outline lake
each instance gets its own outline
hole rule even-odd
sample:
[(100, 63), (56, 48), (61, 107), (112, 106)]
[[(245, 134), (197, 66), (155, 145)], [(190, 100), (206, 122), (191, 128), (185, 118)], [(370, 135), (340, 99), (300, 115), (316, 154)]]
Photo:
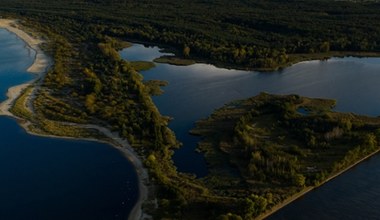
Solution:
[[(380, 115), (380, 58), (358, 58), (349, 57), (345, 58), (334, 58), (324, 61), (309, 61), (296, 64), (283, 70), (269, 73), (225, 69), (206, 64), (196, 64), (189, 66), (177, 66), (157, 63), (155, 68), (142, 72), (145, 80), (157, 79), (169, 81), (169, 85), (163, 88), (165, 92), (162, 96), (155, 96), (153, 100), (162, 114), (175, 118), (169, 125), (184, 146), (175, 152), (173, 159), (179, 171), (193, 173), (200, 177), (207, 175), (207, 168), (203, 156), (195, 151), (199, 138), (189, 135), (189, 130), (194, 127), (196, 121), (209, 115), (216, 109), (231, 101), (254, 96), (262, 92), (278, 94), (298, 94), (304, 96), (320, 98), (331, 98), (337, 100), (336, 111), (348, 112), (376, 116)], [(380, 157), (378, 154), (330, 182), (315, 190), (272, 215), (269, 219), (369, 219), (380, 216), (380, 210), (376, 209), (380, 204), (380, 174)], [(163, 54), (158, 47), (145, 47), (139, 44), (135, 44), (130, 48), (124, 49), (120, 53), (123, 58), (132, 61), (150, 61)]]
[[(116, 149), (110, 145), (94, 142), (42, 137), (35, 136), (27, 134), (17, 123), (14, 119), (3, 116), (0, 119), (0, 219), (13, 220), (36, 219), (40, 220), (63, 219), (81, 220), (86, 219), (98, 220), (119, 219), (126, 219), (137, 200), (138, 196), (137, 174), (132, 164)], [(15, 35), (3, 29), (0, 29), (0, 101), (5, 100), (7, 88), (32, 80), (33, 76), (25, 71), (33, 63), (35, 52), (27, 47), (25, 43)]]

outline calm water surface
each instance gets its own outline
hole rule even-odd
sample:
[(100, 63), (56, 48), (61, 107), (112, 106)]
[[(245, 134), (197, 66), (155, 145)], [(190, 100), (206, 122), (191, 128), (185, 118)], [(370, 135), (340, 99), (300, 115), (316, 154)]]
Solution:
[[(120, 152), (108, 145), (94, 142), (38, 137), (27, 134), (13, 119), (0, 116), (0, 219), (9, 220), (23, 220), (27, 219), (36, 220), (64, 219), (81, 220), (89, 219), (94, 220), (125, 219), (137, 200), (138, 194), (137, 177), (133, 166), (124, 158)], [(4, 100), (7, 89), (11, 86), (32, 80), (33, 75), (26, 73), (26, 69), (31, 65), (34, 59), (35, 53), (27, 47), (25, 43), (12, 34), (0, 28), (0, 101)]]
[(35, 76), (26, 73), (26, 69), (32, 64), (34, 60), (35, 52), (26, 47), (25, 43), (16, 37), (16, 35), (10, 33), (4, 29), (0, 29), (0, 101), (6, 100), (6, 93), (9, 87), (23, 83), (30, 80)]
[[(233, 100), (247, 98), (263, 92), (278, 94), (298, 94), (311, 97), (332, 98), (337, 100), (336, 110), (374, 116), (380, 115), (380, 58), (355, 58), (350, 57), (346, 58), (333, 58), (326, 61), (310, 61), (297, 64), (283, 70), (270, 73), (264, 73), (224, 69), (205, 64), (196, 64), (184, 67), (165, 64), (159, 64), (154, 68), (143, 73), (145, 80), (156, 79), (167, 80), (170, 84), (163, 88), (166, 93), (153, 99), (162, 114), (175, 117), (170, 126), (175, 132), (178, 138), (184, 145), (181, 149), (176, 151), (174, 158), (175, 163), (180, 171), (195, 173), (199, 178), (207, 174), (207, 168), (203, 157), (194, 151), (199, 138), (187, 134), (196, 121), (207, 116), (214, 110)], [(380, 206), (380, 156), (376, 156), (367, 161), (316, 190), (312, 192), (273, 215), (270, 219), (380, 219), (380, 210), (375, 208)], [(137, 44), (121, 52), (122, 57), (128, 60), (141, 60), (150, 61), (161, 55), (158, 47), (146, 47)]]

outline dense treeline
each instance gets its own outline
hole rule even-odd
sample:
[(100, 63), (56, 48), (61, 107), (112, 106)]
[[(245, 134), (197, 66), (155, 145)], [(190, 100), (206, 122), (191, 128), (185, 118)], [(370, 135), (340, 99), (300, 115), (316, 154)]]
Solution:
[[(331, 176), (379, 149), (378, 142), (380, 138), (380, 119), (372, 118), (344, 113), (338, 113), (330, 111), (334, 104), (333, 100), (309, 99), (294, 95), (280, 96), (262, 94), (255, 97), (230, 104), (216, 111), (209, 118), (199, 122), (193, 133), (203, 136), (205, 140), (200, 145), (200, 149), (206, 153), (206, 158), (210, 165), (211, 174), (206, 180), (207, 186), (219, 195), (228, 198), (245, 198), (241, 203), (242, 209), (232, 212), (244, 219), (250, 219), (256, 217), (297, 192), (308, 186), (317, 186)], [(235, 173), (241, 173), (238, 178)]]
[(370, 1), (357, 3), (349, 1), (308, 0), (300, 1), (230, 1), (224, 0), (202, 1), (189, 1), (183, 0), (175, 1), (163, 0), (143, 1), (121, 0), (84, 0), (80, 1), (66, 0), (60, 0), (52, 2), (42, 0), (36, 1), (17, 0), (15, 1), (5, 0), (0, 3), (0, 7), (8, 11), (16, 11), (23, 15), (35, 15), (51, 17), (59, 16), (77, 22), (93, 23), (98, 25), (97, 34), (105, 34), (123, 38), (147, 41), (153, 43), (159, 43), (177, 48), (177, 54), (185, 57), (206, 59), (212, 62), (251, 68), (271, 69), (282, 66), (301, 58), (294, 54), (305, 54), (322, 53), (322, 57), (332, 55), (329, 51), (361, 51), (380, 52), (380, 25), (376, 21), (380, 19), (380, 3)]

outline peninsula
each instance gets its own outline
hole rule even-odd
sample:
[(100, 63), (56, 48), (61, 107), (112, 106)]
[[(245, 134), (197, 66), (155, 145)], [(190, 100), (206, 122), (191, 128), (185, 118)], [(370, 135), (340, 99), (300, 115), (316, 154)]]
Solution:
[[(53, 127), (46, 127), (46, 125), (40, 123), (41, 118), (37, 116), (34, 110), (33, 102), (35, 101), (36, 95), (41, 89), (41, 85), (46, 74), (53, 65), (52, 59), (43, 52), (40, 47), (45, 42), (35, 36), (31, 36), (34, 32), (29, 29), (30, 34), (26, 33), (20, 26), (16, 20), (6, 19), (0, 19), (0, 28), (4, 28), (15, 34), (27, 44), (31, 49), (35, 51), (35, 59), (33, 63), (27, 70), (30, 74), (37, 74), (36, 78), (29, 82), (9, 88), (7, 95), (8, 99), (0, 103), (0, 115), (4, 115), (20, 119), (20, 123), (27, 132), (35, 135), (52, 137), (67, 138), (77, 138), (94, 141), (98, 141), (110, 144), (114, 146), (124, 154), (126, 158), (132, 162), (136, 169), (139, 179), (139, 187), (140, 195), (136, 205), (130, 214), (128, 219), (150, 218), (150, 216), (142, 212), (142, 204), (147, 198), (147, 192), (148, 176), (147, 171), (144, 167), (139, 157), (131, 147), (127, 140), (122, 138), (116, 133), (111, 131), (105, 127), (93, 124), (88, 124), (58, 121), (50, 121), (49, 124)], [(78, 134), (64, 132), (69, 129)]]

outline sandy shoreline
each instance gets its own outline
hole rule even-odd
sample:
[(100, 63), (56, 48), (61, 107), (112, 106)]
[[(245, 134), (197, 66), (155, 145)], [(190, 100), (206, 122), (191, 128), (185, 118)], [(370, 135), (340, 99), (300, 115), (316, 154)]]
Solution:
[[(53, 60), (42, 52), (39, 46), (44, 41), (39, 39), (32, 37), (19, 28), (17, 21), (8, 19), (0, 19), (0, 28), (3, 28), (15, 34), (27, 44), (30, 48), (36, 52), (34, 63), (26, 70), (29, 72), (38, 76), (34, 79), (26, 83), (9, 88), (7, 94), (8, 99), (0, 104), (0, 115), (4, 115), (16, 118), (18, 118), (9, 111), (15, 101), (22, 93), (24, 89), (31, 85), (35, 85), (35, 91), (39, 85), (39, 80), (42, 79), (53, 64)], [(85, 125), (70, 123), (63, 123), (70, 125), (90, 129), (96, 129), (112, 140), (112, 143), (106, 142), (106, 143), (110, 144), (120, 150), (123, 154), (135, 167), (138, 176), (139, 194), (138, 200), (131, 212), (128, 219), (133, 220), (142, 219), (150, 216), (142, 212), (142, 204), (147, 200), (148, 194), (148, 190), (147, 185), (149, 181), (147, 170), (144, 167), (141, 160), (130, 145), (127, 140), (120, 138), (118, 134), (112, 132), (107, 128), (95, 125)], [(38, 134), (28, 131), (24, 123), (23, 125), (27, 132), (35, 135), (60, 138), (64, 138), (77, 139), (77, 138)], [(106, 141), (91, 138), (81, 138), (79, 139), (103, 142)], [(30, 95), (28, 99), (32, 98)]]
[(50, 68), (52, 64), (52, 60), (47, 56), (43, 53), (39, 46), (43, 41), (32, 37), (17, 27), (17, 22), (13, 20), (5, 19), (0, 19), (0, 28), (4, 28), (10, 32), (15, 34), (27, 44), (31, 49), (35, 51), (36, 55), (35, 56), (34, 63), (26, 70), (30, 73), (37, 75), (36, 79), (29, 82), (12, 87), (8, 89), (7, 94), (8, 99), (0, 104), (0, 115), (14, 116), (8, 111), (15, 100), (21, 93), (24, 89), (39, 79), (44, 77), (46, 71)]

